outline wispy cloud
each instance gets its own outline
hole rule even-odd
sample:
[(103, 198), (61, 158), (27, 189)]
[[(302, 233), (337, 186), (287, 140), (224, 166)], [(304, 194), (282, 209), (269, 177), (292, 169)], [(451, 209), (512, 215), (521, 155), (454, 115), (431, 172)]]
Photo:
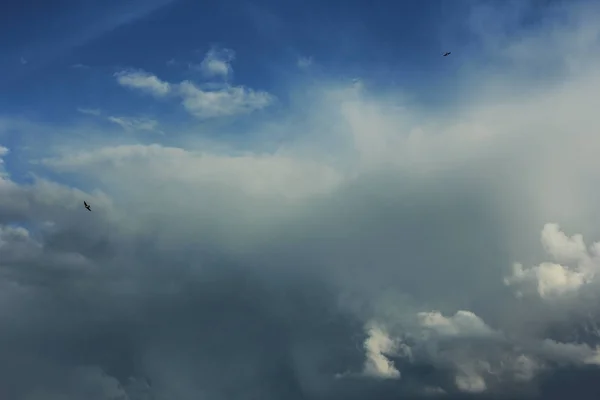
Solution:
[(200, 88), (189, 81), (184, 81), (179, 86), (179, 92), (182, 98), (182, 103), (185, 109), (191, 114), (199, 118), (210, 118), (231, 116), (241, 114), (247, 114), (265, 108), (273, 103), (275, 97), (265, 91), (258, 91), (240, 86), (227, 86), (218, 90), (207, 91)]
[(300, 69), (304, 69), (308, 68), (313, 64), (313, 60), (312, 56), (308, 56), (310, 57), (299, 57), (297, 61), (297, 65)]
[(8, 148), (1, 145), (0, 146), (0, 179), (8, 177), (8, 175), (4, 166), (4, 162), (3, 157), (4, 157), (9, 153), (9, 149)]
[(85, 69), (90, 68), (89, 66), (81, 63), (77, 63), (70, 66), (70, 67), (74, 69)]
[[(108, 116), (103, 119), (119, 126), (125, 130), (130, 132), (137, 131), (150, 131), (163, 133), (158, 129), (159, 123), (156, 119), (145, 117), (115, 116)], [(81, 107), (76, 110), (83, 114), (98, 117), (102, 116), (102, 112), (100, 109), (88, 108), (81, 108)]]
[[(205, 119), (246, 114), (266, 108), (275, 101), (275, 97), (269, 93), (255, 90), (242, 86), (234, 86), (229, 83), (214, 85), (214, 89), (203, 89), (191, 81), (187, 80), (177, 84), (166, 82), (156, 76), (144, 71), (125, 71), (114, 74), (118, 82), (122, 86), (141, 91), (159, 98), (164, 97), (169, 94), (180, 98), (183, 106), (191, 115), (201, 119)], [(205, 68), (209, 69), (213, 75), (216, 74), (222, 76), (227, 74), (230, 66), (216, 62), (214, 58), (210, 58), (211, 63), (206, 64)]]
[(142, 91), (157, 97), (163, 97), (171, 92), (171, 86), (168, 82), (164, 82), (154, 75), (141, 70), (129, 70), (115, 73), (115, 76), (119, 84), (125, 87)]
[[(102, 120), (110, 122), (119, 126), (127, 132), (144, 131), (160, 133), (164, 133), (158, 128), (159, 124), (158, 120), (152, 118), (144, 117), (120, 116), (110, 116), (102, 117)], [(96, 117), (101, 117), (103, 113), (100, 109), (90, 108), (80, 108), (76, 109), (79, 113)]]
[(123, 117), (110, 116), (106, 119), (111, 122), (120, 126), (127, 131), (143, 131), (160, 132), (158, 128), (159, 124), (157, 120), (149, 118), (139, 117)]
[(198, 68), (207, 78), (218, 77), (227, 78), (232, 72), (231, 62), (235, 59), (235, 53), (232, 49), (214, 47), (206, 53), (205, 57), (198, 67)]
[(76, 109), (79, 113), (89, 115), (95, 116), (99, 116), (101, 115), (101, 111), (100, 109), (88, 108), (84, 108), (80, 107)]

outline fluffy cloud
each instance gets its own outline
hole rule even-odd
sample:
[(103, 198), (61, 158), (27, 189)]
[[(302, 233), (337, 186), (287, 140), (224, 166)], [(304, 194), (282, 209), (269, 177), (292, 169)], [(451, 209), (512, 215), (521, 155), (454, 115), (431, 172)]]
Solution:
[[(599, 314), (596, 292), (597, 245), (588, 248), (582, 238), (600, 238), (596, 224), (600, 194), (595, 187), (599, 141), (593, 134), (597, 114), (592, 101), (600, 88), (600, 68), (589, 68), (583, 73), (562, 70), (559, 84), (541, 87), (492, 71), (482, 92), (472, 89), (452, 116), (442, 116), (406, 103), (402, 108), (390, 106), (390, 99), (361, 85), (349, 86), (322, 82), (295, 93), (289, 115), (243, 132), (257, 141), (242, 149), (220, 140), (214, 143), (194, 141), (198, 132), (175, 143), (103, 142), (94, 137), (84, 146), (68, 140), (44, 151), (38, 177), (29, 184), (0, 177), (0, 392), (10, 399), (130, 399), (349, 399), (439, 396), (454, 399), (493, 397), (560, 399), (576, 393), (581, 399), (597, 399)], [(294, 139), (272, 151), (263, 144), (281, 131)], [(48, 170), (70, 182), (81, 182), (80, 190), (42, 177)], [(128, 85), (155, 94), (155, 78)], [(592, 51), (570, 56), (600, 66)], [(165, 84), (170, 96), (181, 90), (181, 84)], [(541, 247), (554, 261), (539, 264)], [(517, 259), (535, 267), (510, 268)], [(83, 209), (84, 199), (92, 204), (92, 214)], [(514, 91), (494, 91), (499, 84)], [(524, 53), (502, 55), (520, 59)]]
[(159, 97), (163, 97), (170, 93), (180, 98), (183, 106), (190, 114), (202, 119), (231, 116), (250, 113), (265, 108), (275, 102), (275, 97), (267, 92), (254, 90), (243, 86), (233, 86), (229, 84), (221, 85), (216, 89), (204, 89), (192, 82), (187, 80), (177, 84), (172, 84), (162, 81), (157, 77), (145, 72), (124, 72), (116, 74), (118, 82), (123, 86), (143, 91)]
[(171, 86), (168, 82), (164, 82), (154, 75), (151, 74), (144, 71), (136, 70), (129, 70), (115, 73), (115, 76), (119, 84), (125, 87), (132, 89), (139, 90), (157, 97), (163, 97), (167, 95), (171, 92)]
[[(537, 292), (541, 298), (558, 297), (579, 292), (584, 286), (593, 282), (600, 268), (598, 249), (600, 249), (600, 243), (595, 243), (592, 247), (592, 254), (589, 254), (581, 234), (568, 238), (559, 228), (557, 224), (546, 224), (541, 235), (541, 241), (546, 251), (558, 262), (571, 262), (575, 265), (571, 267), (555, 263), (543, 263), (525, 270), (521, 264), (515, 264), (513, 268), (513, 275), (504, 280), (507, 285), (518, 286), (531, 285), (529, 291)], [(522, 296), (522, 292), (517, 293)]]
[(395, 344), (387, 335), (376, 328), (371, 328), (369, 333), (370, 335), (365, 344), (366, 352), (366, 359), (364, 370), (364, 374), (368, 376), (387, 378), (396, 378), (400, 377), (400, 373), (395, 367), (393, 363), (384, 355), (395, 350)]
[(207, 91), (200, 88), (189, 81), (184, 81), (179, 86), (184, 108), (193, 115), (199, 118), (208, 118), (230, 116), (240, 114), (246, 114), (258, 110), (263, 109), (271, 104), (274, 100), (274, 96), (262, 91), (257, 91), (241, 86), (234, 87), (229, 85), (219, 90)]
[(227, 78), (232, 72), (231, 63), (235, 57), (234, 51), (230, 49), (225, 49), (213, 48), (207, 52), (207, 53), (199, 66), (200, 71), (208, 78), (217, 77)]

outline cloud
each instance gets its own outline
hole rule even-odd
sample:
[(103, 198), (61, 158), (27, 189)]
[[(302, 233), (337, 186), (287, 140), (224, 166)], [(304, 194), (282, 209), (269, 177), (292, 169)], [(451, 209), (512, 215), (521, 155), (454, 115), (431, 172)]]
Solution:
[(206, 91), (201, 89), (189, 81), (184, 81), (179, 86), (183, 107), (191, 114), (199, 118), (209, 118), (229, 116), (248, 113), (265, 108), (273, 103), (274, 97), (268, 93), (263, 91), (257, 91), (241, 86), (234, 87), (228, 86), (220, 90), (212, 91)]
[(387, 333), (377, 326), (371, 326), (368, 330), (368, 337), (365, 341), (364, 345), (366, 353), (366, 359), (363, 374), (369, 377), (388, 379), (395, 379), (400, 377), (400, 372), (395, 368), (394, 363), (387, 358), (386, 355), (395, 354), (398, 346), (393, 339), (390, 338)]
[(213, 48), (207, 52), (204, 58), (198, 67), (201, 72), (208, 78), (217, 77), (228, 78), (232, 72), (231, 61), (235, 59), (235, 54), (233, 50), (224, 48), (223, 49), (217, 48)]
[(128, 71), (122, 71), (114, 74), (118, 83), (123, 86), (132, 89), (139, 90), (145, 93), (150, 94), (156, 97), (163, 97), (167, 95), (171, 92), (171, 85), (168, 83), (161, 80), (155, 76), (144, 71), (138, 70), (130, 70)]
[(111, 122), (121, 126), (124, 130), (129, 131), (146, 131), (159, 132), (158, 127), (159, 124), (157, 120), (152, 119), (148, 118), (144, 118), (126, 117), (122, 116), (120, 117), (110, 116), (106, 118)]
[(4, 162), (3, 157), (4, 157), (9, 153), (9, 149), (8, 148), (1, 145), (0, 146), (0, 179), (2, 179), (2, 177), (6, 177), (7, 172), (6, 171), (4, 167)]
[[(209, 153), (193, 152), (178, 148), (153, 144), (151, 145), (126, 145), (100, 148), (90, 152), (83, 151), (75, 152), (69, 151), (61, 157), (45, 159), (44, 164), (62, 172), (87, 171), (91, 174), (117, 173), (118, 168), (128, 167), (132, 177), (140, 171), (146, 171), (150, 180), (161, 177), (176, 185), (189, 185), (199, 187), (213, 182), (218, 183), (225, 176), (228, 182), (223, 188), (231, 185), (232, 190), (240, 190), (247, 195), (260, 199), (267, 200), (273, 196), (285, 199), (306, 199), (315, 195), (331, 193), (341, 181), (341, 176), (332, 168), (314, 161), (301, 159), (285, 155), (273, 156), (256, 154), (233, 156), (221, 156)], [(99, 178), (110, 180), (110, 174)], [(113, 180), (114, 184), (119, 184), (118, 180)]]
[(123, 72), (116, 75), (118, 81), (121, 85), (140, 90), (161, 97), (171, 93), (181, 98), (182, 106), (192, 115), (201, 119), (205, 119), (247, 114), (267, 107), (275, 101), (275, 97), (267, 92), (254, 90), (243, 86), (232, 86), (227, 84), (214, 90), (204, 90), (192, 82), (187, 80), (177, 84), (172, 84), (162, 81), (155, 76), (144, 72)]
[[(172, 94), (180, 98), (183, 106), (190, 114), (200, 119), (206, 119), (248, 114), (266, 108), (275, 102), (275, 96), (264, 91), (258, 91), (242, 86), (233, 86), (229, 84), (219, 85), (212, 89), (204, 89), (191, 81), (185, 80), (178, 84), (173, 84), (163, 81), (156, 76), (143, 71), (136, 71), (130, 70), (114, 74), (119, 84), (123, 86), (142, 91), (161, 98), (168, 94)], [(230, 62), (234, 59), (235, 53), (229, 49), (212, 48), (206, 55), (199, 68), (206, 77), (218, 77), (227, 78), (232, 72)]]
[[(521, 80), (519, 71), (494, 69), (467, 82), (453, 113), (440, 113), (405, 100), (404, 93), (383, 94), (365, 84), (349, 85), (323, 80), (290, 92), (290, 108), (269, 120), (234, 132), (245, 139), (241, 144), (220, 136), (200, 141), (195, 128), (166, 143), (146, 143), (127, 136), (109, 140), (87, 129), (84, 143), (53, 135), (53, 145), (37, 150), (36, 178), (29, 183), (0, 179), (0, 372), (1, 394), (10, 399), (61, 398), (195, 399), (200, 398), (325, 399), (466, 398), (597, 398), (599, 314), (595, 282), (596, 246), (586, 247), (584, 238), (598, 239), (597, 149), (595, 102), (600, 85), (599, 60), (587, 46), (569, 56), (589, 64), (585, 71), (561, 70), (555, 85)], [(549, 41), (528, 51), (565, 50), (552, 41), (586, 26), (576, 25), (532, 33)], [(546, 250), (555, 267), (541, 267), (539, 250)], [(510, 275), (515, 259), (534, 266)], [(168, 94), (182, 97), (180, 84), (168, 84)], [(84, 199), (94, 205), (92, 214), (83, 209)], [(520, 60), (521, 54), (508, 54), (506, 61)], [(62, 184), (43, 176), (60, 177)]]
[[(137, 131), (149, 131), (162, 133), (159, 129), (159, 122), (155, 119), (144, 117), (113, 116), (107, 116), (106, 120), (119, 126), (126, 131), (132, 132)], [(102, 115), (102, 111), (98, 109), (78, 108), (77, 111), (83, 114), (98, 117)]]
[(513, 266), (512, 275), (504, 279), (507, 285), (519, 288), (517, 294), (523, 297), (525, 291), (528, 295), (535, 293), (544, 299), (552, 299), (575, 296), (591, 285), (597, 285), (596, 278), (600, 269), (600, 242), (591, 245), (591, 254), (588, 250), (580, 234), (569, 237), (559, 229), (559, 225), (549, 223), (544, 226), (541, 235), (541, 241), (545, 251), (558, 262), (572, 263), (572, 266), (549, 262), (545, 262), (531, 268), (524, 269), (523, 265), (518, 263)]
[(313, 63), (313, 58), (311, 57), (299, 57), (297, 61), (297, 66), (301, 69), (305, 69), (310, 67)]
[(77, 109), (78, 112), (83, 114), (95, 116), (100, 116), (101, 114), (101, 109), (81, 108), (82, 107), (78, 108)]

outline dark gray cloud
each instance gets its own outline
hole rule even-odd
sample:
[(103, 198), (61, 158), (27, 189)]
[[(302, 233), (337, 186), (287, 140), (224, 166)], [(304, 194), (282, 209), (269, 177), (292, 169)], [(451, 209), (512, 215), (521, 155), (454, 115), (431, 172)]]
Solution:
[[(366, 321), (374, 317), (394, 320), (394, 313), (431, 308), (450, 316), (458, 309), (468, 309), (487, 317), (486, 323), (507, 327), (498, 296), (507, 300), (501, 272), (510, 259), (502, 255), (503, 237), (487, 203), (475, 192), (437, 184), (430, 186), (446, 192), (444, 197), (431, 196), (425, 185), (411, 190), (411, 183), (379, 173), (359, 180), (316, 205), (311, 202), (292, 220), (285, 220), (255, 252), (226, 252), (222, 246), (205, 245), (203, 240), (190, 239), (176, 245), (162, 240), (152, 232), (130, 232), (104, 216), (99, 201), (95, 214), (59, 203), (73, 191), (55, 186), (57, 203), (45, 213), (39, 203), (46, 185), (18, 189), (30, 197), (33, 210), (40, 205), (40, 219), (54, 215), (62, 222), (27, 231), (14, 224), (31, 223), (24, 212), (5, 216), (2, 234), (2, 353), (3, 389), (9, 398), (64, 398), (131, 399), (162, 398), (296, 398), (301, 399), (426, 398), (441, 386), (450, 398), (488, 398), (486, 394), (467, 395), (456, 389), (454, 365), (443, 362), (445, 352), (453, 361), (472, 356), (505, 357), (515, 346), (509, 342), (499, 347), (493, 339), (460, 337), (439, 342), (438, 355), (407, 338), (416, 359), (412, 362), (401, 356), (389, 356), (401, 374), (400, 380), (384, 380), (352, 375), (362, 371), (365, 360)], [(592, 390), (593, 369), (551, 371), (514, 389), (518, 393), (552, 392), (554, 374), (569, 377), (569, 385), (584, 385), (577, 390)], [(470, 251), (467, 261), (460, 249), (488, 244), (481, 253)], [(498, 382), (501, 393), (515, 394)], [(490, 374), (488, 388), (495, 387)], [(209, 234), (200, 227), (196, 234)]]

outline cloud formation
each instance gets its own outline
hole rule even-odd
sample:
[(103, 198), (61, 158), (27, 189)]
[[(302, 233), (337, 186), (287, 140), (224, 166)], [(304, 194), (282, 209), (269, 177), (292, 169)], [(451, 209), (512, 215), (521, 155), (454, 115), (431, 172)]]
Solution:
[(130, 89), (139, 90), (157, 97), (163, 97), (169, 94), (172, 88), (170, 84), (161, 80), (157, 77), (144, 71), (136, 70), (131, 70), (127, 71), (122, 71), (114, 74), (119, 84)]
[[(39, 175), (28, 184), (0, 176), (0, 392), (9, 399), (235, 399), (350, 399), (445, 398), (452, 399), (527, 398), (597, 398), (600, 337), (597, 292), (598, 244), (587, 247), (584, 238), (599, 241), (596, 175), (600, 141), (595, 135), (595, 99), (600, 88), (600, 63), (589, 42), (566, 60), (590, 65), (583, 70), (564, 69), (554, 85), (522, 82), (519, 71), (489, 72), (477, 78), (489, 85), (463, 83), (468, 94), (450, 116), (426, 109), (366, 87), (322, 80), (295, 91), (287, 114), (243, 131), (251, 141), (244, 149), (220, 138), (200, 143), (187, 136), (187, 144), (109, 142), (94, 138), (86, 146), (66, 141), (41, 153), (41, 171), (85, 183), (81, 189)], [(177, 97), (202, 116), (229, 115), (231, 96), (238, 96), (237, 112), (249, 94), (208, 95), (194, 83), (169, 83), (139, 71), (118, 82), (160, 98)], [(548, 40), (541, 49), (558, 48), (562, 40), (593, 29), (582, 22), (574, 26), (541, 28), (530, 35)], [(520, 40), (528, 51), (501, 53), (505, 60), (527, 66), (539, 43)], [(294, 139), (266, 151), (263, 142), (281, 132)], [(92, 214), (83, 209), (83, 200), (92, 204)]]
[[(141, 71), (123, 71), (114, 75), (120, 85), (154, 95), (156, 97), (163, 97), (170, 95), (180, 98), (182, 106), (192, 115), (201, 119), (206, 119), (248, 114), (266, 108), (276, 100), (274, 96), (264, 91), (258, 91), (242, 86), (233, 86), (227, 83), (215, 89), (204, 89), (188, 79), (177, 84), (166, 83), (154, 75)], [(213, 68), (213, 76), (219, 73), (214, 73), (218, 67), (213, 55), (210, 60), (215, 61), (211, 67), (206, 66), (203, 68)]]
[(217, 77), (228, 78), (232, 71), (231, 63), (235, 57), (235, 53), (233, 50), (224, 48), (222, 49), (215, 47), (208, 51), (199, 66), (200, 71), (208, 78)]
[(300, 69), (305, 69), (310, 67), (313, 63), (313, 58), (311, 57), (299, 57), (297, 61), (297, 64)]
[(1, 145), (0, 146), (0, 178), (4, 176), (5, 176), (6, 172), (4, 166), (4, 162), (3, 157), (4, 157), (9, 153), (9, 149)]
[(121, 126), (124, 130), (129, 131), (145, 131), (158, 132), (158, 121), (153, 119), (144, 117), (140, 118), (120, 116), (121, 117), (110, 116), (106, 118), (111, 122)]
[[(593, 283), (600, 269), (600, 243), (596, 243), (592, 246), (590, 255), (580, 234), (568, 238), (559, 228), (557, 224), (546, 224), (542, 230), (541, 241), (546, 251), (558, 262), (573, 263), (572, 267), (555, 263), (546, 262), (525, 270), (522, 264), (514, 264), (512, 277), (506, 278), (505, 283), (510, 286), (524, 286), (524, 290), (532, 291), (544, 299), (560, 297), (567, 297), (578, 292)], [(520, 290), (517, 295), (524, 296)]]
[(77, 108), (77, 111), (82, 114), (95, 116), (99, 116), (101, 115), (101, 111), (100, 109), (84, 108), (81, 107)]

